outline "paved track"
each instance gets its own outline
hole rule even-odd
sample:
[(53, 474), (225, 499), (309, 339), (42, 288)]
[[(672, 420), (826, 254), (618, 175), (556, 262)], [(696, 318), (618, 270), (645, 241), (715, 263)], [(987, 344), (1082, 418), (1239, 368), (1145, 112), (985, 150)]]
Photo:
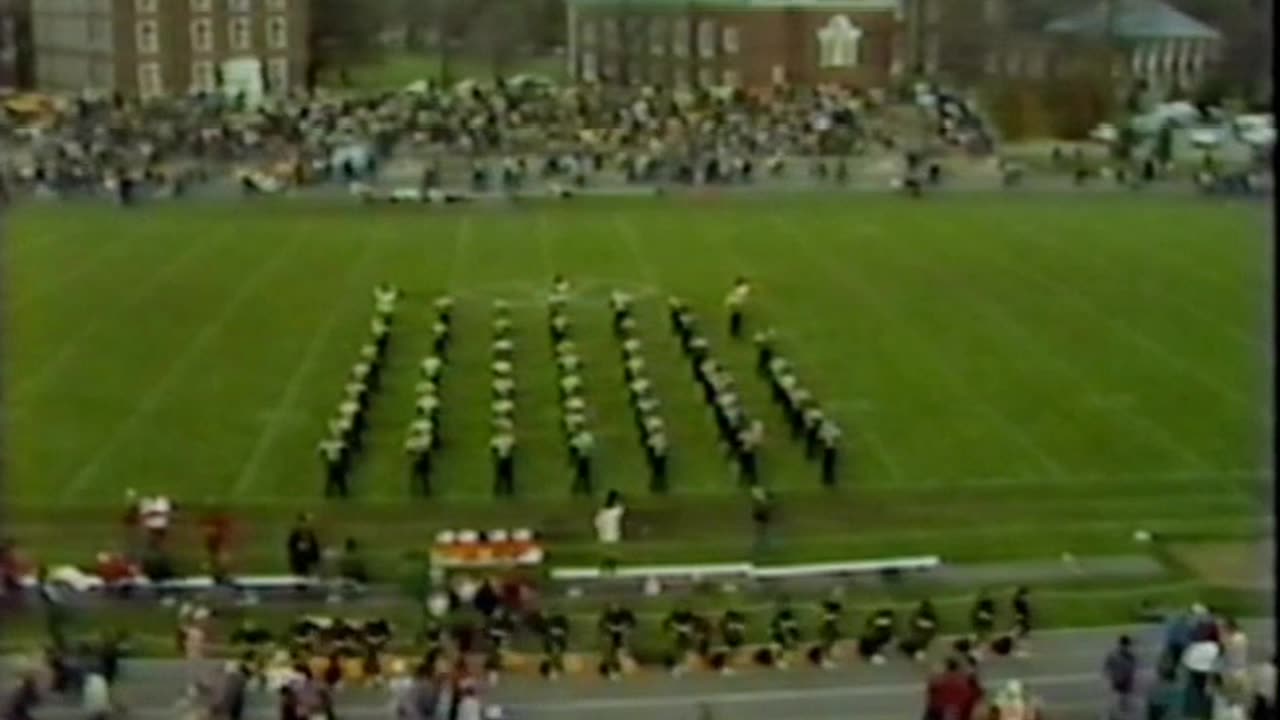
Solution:
[[(584, 677), (550, 683), (521, 676), (510, 676), (488, 695), (505, 707), (507, 720), (848, 720), (906, 720), (920, 716), (924, 669), (897, 659), (879, 668), (851, 662), (829, 672), (798, 667), (785, 671), (744, 671), (730, 678), (698, 674), (676, 679), (651, 671), (615, 683)], [(1106, 704), (1099, 677), (1100, 661), (1120, 633), (1131, 633), (1147, 668), (1158, 649), (1159, 628), (1138, 626), (1133, 627), (1041, 632), (1034, 638), (1031, 658), (991, 660), (982, 673), (989, 689), (1009, 678), (1018, 678), (1045, 700), (1054, 720), (1096, 718)], [(134, 660), (125, 664), (120, 693), (134, 718), (179, 718), (174, 703), (187, 675), (181, 661)], [(340, 697), (339, 718), (371, 719), (391, 718), (385, 694), (373, 691), (349, 692)], [(1271, 651), (1275, 625), (1271, 620), (1246, 623), (1253, 653), (1262, 659)], [(47, 707), (37, 715), (43, 720), (67, 720), (80, 716), (70, 708)], [(275, 708), (263, 697), (255, 699), (249, 718), (276, 718)]]

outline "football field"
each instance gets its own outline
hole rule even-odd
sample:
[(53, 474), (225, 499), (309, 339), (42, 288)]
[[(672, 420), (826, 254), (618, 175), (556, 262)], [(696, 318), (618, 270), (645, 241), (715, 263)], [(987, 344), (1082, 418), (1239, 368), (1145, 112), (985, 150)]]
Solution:
[[(111, 543), (127, 488), (166, 493), (191, 507), (221, 502), (234, 508), (243, 536), (241, 564), (280, 568), (281, 538), (298, 509), (313, 509), (333, 534), (354, 534), (379, 553), (423, 546), (442, 527), (530, 526), (544, 531), (565, 559), (591, 556), (590, 501), (570, 498), (545, 300), (553, 274), (564, 274), (574, 286), (569, 312), (583, 360), (598, 489), (618, 488), (633, 506), (628, 560), (739, 559), (750, 545), (748, 507), (666, 317), (668, 295), (688, 299), (721, 362), (732, 368), (748, 411), (766, 424), (761, 477), (780, 497), (778, 559), (844, 559), (930, 552), (957, 561), (1131, 552), (1135, 527), (1185, 538), (1239, 538), (1257, 532), (1269, 485), (1270, 231), (1265, 207), (1185, 198), (978, 195), (929, 198), (844, 197), (624, 200), (449, 209), (347, 207), (312, 203), (179, 204), (124, 210), (106, 206), (28, 205), (7, 217), (3, 250), (4, 492), (11, 532), (31, 546), (78, 560)], [(727, 337), (722, 298), (739, 274), (752, 282), (748, 330), (773, 326), (798, 375), (845, 431), (839, 488), (827, 492), (755, 371), (752, 344)], [(368, 441), (353, 473), (354, 499), (325, 502), (317, 446), (368, 331), (374, 285), (387, 280), (403, 289), (382, 389), (372, 399)], [(629, 291), (671, 442), (671, 495), (651, 497), (606, 298), (613, 288)], [(431, 499), (411, 497), (403, 441), (413, 414), (418, 362), (430, 352), (431, 301), (444, 292), (457, 297), (453, 342), (442, 385), (442, 438)], [(494, 500), (488, 449), (491, 302), (499, 297), (512, 303), (516, 338), (516, 498)]]

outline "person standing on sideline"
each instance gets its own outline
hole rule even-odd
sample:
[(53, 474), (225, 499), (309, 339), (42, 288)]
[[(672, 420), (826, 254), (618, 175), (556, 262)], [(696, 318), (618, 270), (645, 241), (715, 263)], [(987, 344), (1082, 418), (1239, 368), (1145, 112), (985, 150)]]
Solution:
[(1176, 662), (1166, 657), (1159, 661), (1155, 678), (1147, 690), (1146, 701), (1146, 720), (1171, 720), (1176, 717), (1176, 710), (1180, 696), (1178, 684)]
[(4, 700), (2, 720), (36, 720), (33, 711), (40, 704), (41, 698), (40, 689), (36, 668), (28, 666), (22, 669), (20, 673), (21, 681)]
[(610, 566), (617, 561), (614, 555), (614, 548), (621, 542), (626, 509), (621, 496), (616, 490), (610, 490), (603, 505), (596, 513), (593, 519), (593, 523), (598, 542), (605, 546), (605, 554), (604, 563)]
[(1228, 618), (1224, 621), (1221, 636), (1222, 658), (1221, 672), (1226, 690), (1233, 696), (1242, 696), (1248, 691), (1249, 683), (1248, 638), (1234, 618)]
[(1132, 712), (1132, 697), (1136, 688), (1136, 679), (1138, 671), (1138, 661), (1132, 650), (1130, 636), (1121, 635), (1115, 648), (1106, 656), (1103, 666), (1103, 673), (1106, 679), (1110, 696), (1107, 716), (1108, 720), (1123, 720), (1130, 717)]
[(299, 577), (305, 577), (313, 575), (317, 569), (320, 561), (320, 543), (311, 523), (310, 515), (303, 514), (298, 517), (296, 525), (290, 533), (287, 540), (288, 565), (292, 574)]
[(1274, 654), (1270, 659), (1255, 667), (1252, 674), (1252, 687), (1253, 695), (1250, 716), (1250, 720), (1270, 720), (1276, 717), (1277, 667), (1276, 658)]
[(768, 548), (769, 534), (769, 527), (773, 518), (773, 501), (767, 490), (761, 484), (751, 486), (751, 498), (752, 506), (751, 515), (754, 527), (754, 538), (753, 555), (758, 556)]
[(86, 720), (108, 720), (114, 716), (116, 709), (113, 702), (109, 686), (105, 678), (99, 672), (91, 672), (85, 678), (82, 689), (83, 708), (85, 713)]
[(1182, 706), (1182, 716), (1188, 720), (1208, 720), (1212, 712), (1212, 698), (1210, 690), (1210, 679), (1220, 669), (1221, 657), (1221, 649), (1217, 642), (1209, 639), (1201, 639), (1193, 642), (1187, 647), (1182, 656), (1182, 664), (1187, 671)]

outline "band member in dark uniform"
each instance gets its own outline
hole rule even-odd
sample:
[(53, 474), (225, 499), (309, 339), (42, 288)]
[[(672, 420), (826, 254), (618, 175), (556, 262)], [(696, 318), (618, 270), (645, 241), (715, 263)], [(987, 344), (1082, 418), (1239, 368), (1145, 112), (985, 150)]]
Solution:
[(923, 661), (930, 646), (937, 634), (938, 626), (937, 613), (929, 599), (924, 599), (919, 605), (911, 616), (906, 636), (899, 645), (902, 652), (917, 662)]
[(975, 647), (981, 647), (989, 638), (994, 628), (996, 608), (995, 602), (985, 590), (979, 593), (971, 612), (971, 624)]
[(882, 650), (893, 641), (895, 618), (894, 613), (891, 609), (885, 608), (875, 612), (868, 620), (862, 636), (859, 641), (859, 654), (866, 660), (874, 664), (882, 664), (886, 661)]

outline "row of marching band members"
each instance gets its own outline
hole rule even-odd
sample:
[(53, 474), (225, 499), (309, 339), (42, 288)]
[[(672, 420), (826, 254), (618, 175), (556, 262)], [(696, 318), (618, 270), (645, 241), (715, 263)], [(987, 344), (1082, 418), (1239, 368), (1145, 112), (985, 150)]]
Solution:
[(550, 338), (555, 357), (562, 423), (568, 459), (573, 477), (571, 488), (573, 494), (589, 495), (593, 491), (591, 467), (595, 438), (590, 430), (582, 377), (582, 361), (572, 337), (572, 325), (566, 313), (570, 290), (570, 282), (557, 274), (554, 278), (548, 305)]
[(440, 385), (445, 365), (448, 359), (447, 353), (452, 326), (453, 298), (447, 295), (435, 299), (434, 306), (436, 316), (432, 329), (433, 336), (432, 353), (420, 362), (421, 377), (415, 388), (415, 415), (410, 424), (405, 443), (405, 449), (410, 458), (411, 492), (424, 497), (431, 494), (431, 474), (434, 456), (442, 446), (439, 432), (441, 408)]
[(763, 437), (763, 422), (750, 417), (740, 402), (733, 376), (710, 355), (709, 343), (699, 330), (696, 319), (683, 300), (672, 297), (668, 302), (671, 325), (679, 340), (681, 348), (691, 365), (695, 379), (703, 391), (705, 401), (712, 411), (720, 437), (734, 461), (741, 481), (749, 486), (759, 483), (759, 467), (758, 456)]
[(665, 424), (660, 413), (660, 403), (654, 393), (646, 368), (641, 340), (637, 337), (631, 296), (621, 290), (611, 293), (610, 303), (614, 333), (621, 343), (624, 379), (627, 386), (629, 401), (650, 472), (650, 490), (655, 493), (665, 493), (668, 488), (667, 473), (668, 443)]
[(328, 436), (319, 443), (318, 449), (325, 468), (324, 494), (328, 497), (347, 497), (350, 493), (349, 479), (354, 459), (361, 449), (372, 395), (377, 392), (388, 349), (393, 318), (400, 293), (399, 289), (389, 284), (382, 284), (374, 288), (375, 311), (370, 323), (370, 341), (361, 346), (360, 358), (352, 368), (335, 416), (328, 423)]
[(806, 458), (819, 461), (821, 482), (825, 487), (833, 487), (837, 481), (837, 464), (842, 433), (838, 425), (824, 413), (820, 404), (799, 380), (790, 361), (776, 351), (776, 333), (772, 328), (755, 333), (753, 339), (756, 349), (757, 371), (769, 384), (773, 400), (782, 410), (793, 438), (804, 442)]
[(492, 397), (491, 404), (493, 434), (489, 443), (494, 464), (494, 494), (498, 496), (509, 496), (514, 494), (514, 453), (516, 445), (515, 429), (516, 387), (514, 372), (514, 339), (509, 303), (499, 298), (493, 302), (491, 382)]

